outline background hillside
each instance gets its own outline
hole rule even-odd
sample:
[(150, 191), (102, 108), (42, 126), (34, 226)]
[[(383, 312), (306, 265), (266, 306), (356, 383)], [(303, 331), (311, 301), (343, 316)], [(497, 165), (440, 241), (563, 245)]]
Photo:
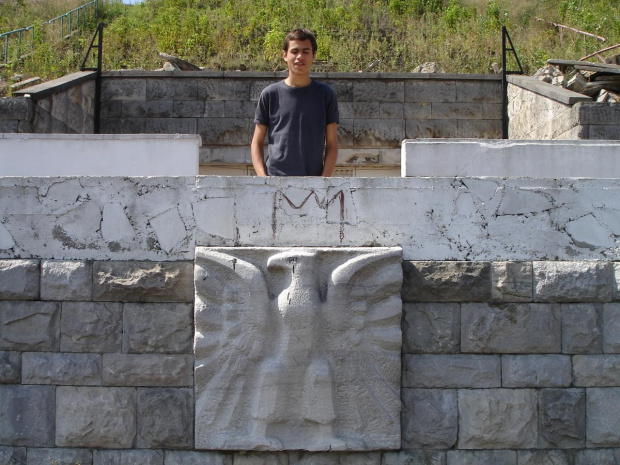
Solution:
[[(589, 53), (620, 42), (620, 16), (616, 0), (398, 0), (146, 0), (141, 4), (127, 5), (114, 1), (105, 3), (100, 20), (106, 23), (104, 34), (104, 69), (159, 69), (164, 64), (157, 52), (177, 55), (199, 66), (215, 69), (279, 70), (285, 68), (280, 53), (282, 38), (286, 31), (296, 27), (307, 27), (316, 32), (319, 43), (317, 70), (352, 72), (368, 70), (386, 72), (409, 72), (424, 62), (435, 61), (447, 73), (491, 73), (493, 63), (501, 64), (501, 26), (506, 25), (527, 74), (531, 74), (549, 58), (578, 59)], [(49, 38), (42, 32), (37, 35), (35, 51), (21, 62), (3, 67), (0, 71), (6, 82), (15, 72), (27, 77), (35, 75), (47, 79), (78, 70), (96, 24), (93, 20), (89, 30), (68, 40)], [(0, 0), (0, 32), (42, 22), (86, 2), (79, 0)], [(605, 42), (554, 27), (550, 21), (605, 37)], [(618, 48), (606, 57), (620, 52)]]

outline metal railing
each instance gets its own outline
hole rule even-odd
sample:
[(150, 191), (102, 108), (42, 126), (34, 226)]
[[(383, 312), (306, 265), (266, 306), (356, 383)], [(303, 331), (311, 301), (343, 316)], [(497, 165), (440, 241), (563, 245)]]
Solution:
[(100, 0), (92, 0), (92, 1), (65, 13), (41, 24), (41, 26), (30, 26), (0, 34), (0, 63), (5, 65), (18, 60), (34, 51), (37, 31), (40, 31), (47, 36), (52, 37), (56, 36), (62, 39), (67, 38), (82, 28), (87, 27), (89, 15), (97, 22), (99, 16)]

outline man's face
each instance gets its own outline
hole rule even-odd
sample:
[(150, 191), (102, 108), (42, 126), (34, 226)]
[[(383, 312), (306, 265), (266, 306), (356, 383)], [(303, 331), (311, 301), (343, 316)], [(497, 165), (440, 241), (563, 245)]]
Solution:
[(310, 70), (315, 58), (310, 40), (306, 39), (307, 40), (293, 40), (289, 41), (288, 51), (283, 51), (283, 57), (288, 66), (289, 72), (300, 75), (309, 74)]

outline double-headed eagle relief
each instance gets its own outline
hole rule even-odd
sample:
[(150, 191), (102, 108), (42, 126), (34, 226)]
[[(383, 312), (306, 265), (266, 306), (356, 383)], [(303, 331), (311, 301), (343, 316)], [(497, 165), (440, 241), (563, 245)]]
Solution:
[(197, 248), (195, 266), (195, 388), (196, 402), (195, 423), (196, 447), (200, 449), (239, 450), (353, 450), (398, 449), (400, 444), (401, 311), (402, 249), (396, 248)]

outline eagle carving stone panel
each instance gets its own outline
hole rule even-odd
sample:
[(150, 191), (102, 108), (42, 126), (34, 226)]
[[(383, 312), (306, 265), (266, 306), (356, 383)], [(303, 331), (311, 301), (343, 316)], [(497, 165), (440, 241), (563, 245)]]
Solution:
[(398, 248), (217, 248), (198, 247), (196, 251), (195, 272), (195, 432), (197, 449), (226, 450), (371, 450), (400, 448), (400, 418), (402, 249)]

